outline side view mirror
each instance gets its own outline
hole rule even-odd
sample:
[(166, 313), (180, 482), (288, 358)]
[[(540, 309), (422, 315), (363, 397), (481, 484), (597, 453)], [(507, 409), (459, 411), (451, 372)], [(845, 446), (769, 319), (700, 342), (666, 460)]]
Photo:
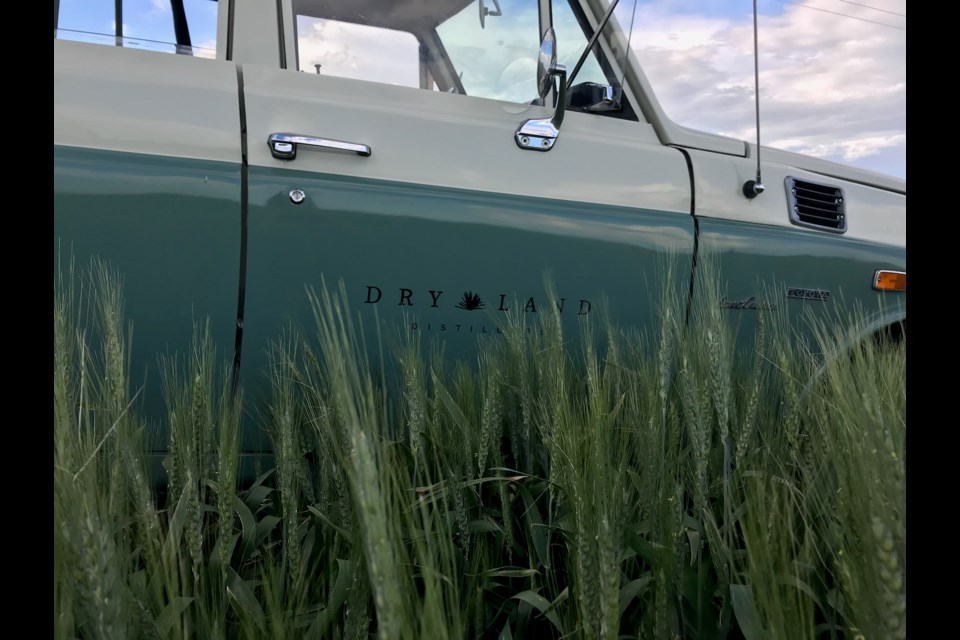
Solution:
[(537, 85), (540, 99), (544, 101), (554, 84), (554, 78), (559, 78), (559, 92), (553, 116), (545, 119), (527, 119), (518, 129), (515, 134), (515, 141), (521, 149), (548, 151), (552, 148), (559, 134), (559, 129), (563, 120), (566, 102), (566, 70), (564, 66), (557, 63), (556, 40), (554, 31), (551, 26), (544, 34), (541, 42), (538, 60)]
[(501, 16), (502, 12), (500, 8), (498, 0), (492, 0), (496, 9), (491, 10), (485, 6), (484, 0), (479, 0), (478, 4), (479, 12), (479, 17), (482, 29), (485, 28), (485, 16)]
[(540, 98), (544, 100), (549, 91), (553, 86), (551, 71), (555, 69), (557, 65), (556, 39), (554, 30), (551, 26), (544, 34), (542, 39), (538, 56), (537, 73), (537, 85)]

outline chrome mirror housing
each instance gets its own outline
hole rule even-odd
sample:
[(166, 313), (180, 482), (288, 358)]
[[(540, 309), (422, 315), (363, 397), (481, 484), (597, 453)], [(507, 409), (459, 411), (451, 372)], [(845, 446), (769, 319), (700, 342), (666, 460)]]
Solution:
[(542, 103), (551, 89), (553, 77), (550, 72), (555, 69), (557, 65), (556, 38), (553, 27), (549, 27), (544, 34), (541, 43), (538, 57), (537, 72), (537, 81), (538, 93)]

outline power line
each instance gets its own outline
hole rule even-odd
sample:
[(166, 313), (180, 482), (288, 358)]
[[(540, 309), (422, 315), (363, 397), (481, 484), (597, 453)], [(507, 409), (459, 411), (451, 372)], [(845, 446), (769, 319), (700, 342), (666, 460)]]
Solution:
[(872, 10), (889, 14), (900, 17), (906, 18), (905, 14), (898, 13), (891, 11), (872, 6), (850, 1), (852, 0), (836, 0), (839, 2), (843, 2), (843, 3), (861, 7)]
[(775, 0), (778, 2), (785, 4), (794, 5), (799, 7), (823, 12), (839, 16), (874, 24), (898, 30), (905, 31), (907, 29), (884, 23), (875, 21), (829, 10), (811, 6), (798, 2), (794, 2), (787, 0)]

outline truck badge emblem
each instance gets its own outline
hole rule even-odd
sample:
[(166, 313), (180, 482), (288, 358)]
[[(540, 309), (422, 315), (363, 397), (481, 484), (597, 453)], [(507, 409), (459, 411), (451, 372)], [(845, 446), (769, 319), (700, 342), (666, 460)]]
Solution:
[(762, 310), (768, 310), (777, 309), (775, 304), (763, 302), (758, 302), (754, 296), (752, 296), (743, 300), (732, 300), (722, 299), (720, 303), (720, 308), (727, 309), (739, 309)]
[(820, 290), (795, 287), (788, 287), (785, 295), (789, 298), (808, 300), (827, 301), (830, 297), (830, 292), (826, 290)]

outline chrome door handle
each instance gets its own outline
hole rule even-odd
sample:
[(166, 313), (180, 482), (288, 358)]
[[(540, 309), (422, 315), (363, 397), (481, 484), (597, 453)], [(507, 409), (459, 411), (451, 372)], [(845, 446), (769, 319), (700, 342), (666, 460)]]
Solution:
[(272, 133), (268, 139), (268, 145), (274, 158), (285, 160), (292, 160), (296, 158), (298, 145), (321, 149), (328, 149), (354, 152), (361, 156), (367, 157), (372, 154), (371, 148), (367, 145), (309, 136), (286, 133)]

